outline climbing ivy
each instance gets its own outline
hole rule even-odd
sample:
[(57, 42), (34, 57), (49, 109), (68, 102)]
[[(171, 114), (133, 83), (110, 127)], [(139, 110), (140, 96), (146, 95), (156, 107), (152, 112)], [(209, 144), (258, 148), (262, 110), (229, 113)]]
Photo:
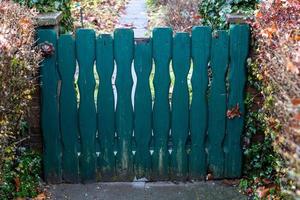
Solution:
[[(246, 98), (245, 102), (247, 111), (245, 118), (245, 131), (243, 137), (244, 163), (243, 171), (244, 177), (240, 182), (240, 187), (243, 192), (255, 199), (263, 199), (267, 198), (272, 199), (288, 199), (288, 197), (281, 197), (280, 190), (282, 184), (280, 179), (285, 175), (282, 171), (283, 165), (281, 158), (274, 148), (274, 143), (276, 136), (280, 131), (281, 125), (279, 121), (270, 117), (270, 113), (274, 109), (275, 101), (273, 97), (274, 91), (274, 86), (270, 84), (265, 84), (264, 77), (262, 73), (258, 58), (261, 53), (258, 47), (259, 43), (256, 39), (256, 35), (252, 34), (253, 38), (252, 42), (250, 59), (248, 61), (248, 80)], [(200, 3), (199, 12), (203, 24), (211, 26), (214, 29), (225, 29), (229, 27), (226, 21), (226, 15), (231, 13), (253, 16), (259, 1), (257, 0), (204, 0)]]
[(199, 8), (199, 12), (201, 16), (202, 22), (202, 24), (211, 26), (214, 29), (222, 29), (226, 28), (227, 25), (226, 20), (226, 15), (232, 13), (239, 14), (252, 15), (254, 11), (255, 7), (258, 2), (258, 0), (203, 0), (200, 4)]
[(26, 6), (30, 8), (34, 8), (38, 11), (42, 13), (52, 12), (57, 11), (62, 11), (63, 15), (61, 22), (61, 30), (59, 31), (63, 32), (72, 31), (73, 27), (73, 19), (71, 15), (71, 0), (13, 0), (16, 2), (24, 6)]

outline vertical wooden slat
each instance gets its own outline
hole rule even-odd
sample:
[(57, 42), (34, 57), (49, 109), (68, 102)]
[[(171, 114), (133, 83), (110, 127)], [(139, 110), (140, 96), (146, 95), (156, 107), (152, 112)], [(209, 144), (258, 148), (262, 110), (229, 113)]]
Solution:
[(173, 144), (173, 150), (171, 156), (171, 165), (172, 179), (179, 180), (184, 180), (187, 178), (188, 166), (187, 154), (185, 146), (189, 132), (189, 94), (187, 81), (187, 77), (190, 67), (190, 38), (188, 33), (177, 33), (173, 40), (173, 57), (172, 64), (175, 77), (175, 81), (173, 93), (172, 98), (172, 109), (171, 132)]
[(229, 89), (228, 110), (239, 107), (239, 111), (241, 114), (241, 116), (236, 116), (232, 119), (227, 118), (227, 133), (224, 144), (225, 160), (225, 176), (229, 178), (235, 178), (241, 176), (242, 159), (241, 142), (241, 135), (243, 131), (244, 123), (245, 110), (244, 103), (244, 90), (246, 79), (246, 59), (248, 54), (249, 44), (249, 25), (232, 25), (230, 28), (230, 57), (229, 82)]
[(154, 141), (155, 143), (153, 157), (153, 178), (157, 180), (164, 180), (168, 179), (168, 160), (169, 158), (167, 144), (168, 136), (170, 128), (170, 112), (169, 95), (170, 79), (169, 68), (170, 62), (172, 55), (172, 29), (168, 28), (156, 28), (153, 32), (153, 56), (155, 64), (155, 74), (154, 79), (155, 97), (153, 111), (153, 123)]
[(192, 144), (191, 148), (190, 163), (190, 173), (191, 179), (199, 180), (205, 178), (207, 170), (206, 156), (205, 149), (205, 141), (207, 130), (207, 99), (208, 77), (208, 63), (210, 58), (211, 38), (211, 27), (195, 27), (192, 31), (192, 50), (193, 68), (193, 72), (191, 81), (192, 85), (192, 99), (190, 111), (190, 128)]
[(226, 87), (225, 78), (228, 64), (229, 56), (228, 58), (229, 50), (229, 39), (227, 31), (217, 31), (214, 35), (212, 40), (211, 59), (212, 78), (210, 94), (209, 93), (208, 112), (209, 119), (208, 122), (208, 153), (209, 169), (212, 173), (214, 178), (222, 178), (224, 173), (224, 154), (222, 146), (223, 140), (225, 135), (226, 115)]
[(97, 71), (100, 78), (98, 93), (97, 103), (98, 115), (98, 128), (100, 148), (100, 158), (98, 164), (101, 174), (101, 181), (108, 181), (113, 179), (115, 168), (115, 159), (113, 146), (115, 133), (115, 122), (114, 101), (114, 97), (111, 78), (113, 73), (114, 68), (113, 45), (113, 40), (111, 36), (112, 35), (104, 34), (98, 37), (96, 45), (97, 45), (96, 49)]
[(151, 137), (152, 131), (152, 100), (149, 79), (152, 67), (152, 44), (151, 39), (147, 41), (137, 41), (135, 48), (135, 57), (134, 64), (135, 70), (137, 77), (137, 85), (135, 94), (134, 117), (134, 132), (136, 140), (137, 146), (135, 163), (135, 173), (138, 178), (144, 177), (148, 177), (149, 175), (151, 164), (151, 157), (149, 149), (149, 145)]
[(117, 66), (117, 75), (116, 79), (117, 97), (116, 120), (116, 129), (119, 141), (119, 151), (117, 157), (117, 167), (118, 175), (121, 180), (130, 180), (133, 176), (132, 171), (133, 167), (131, 146), (131, 142), (133, 130), (133, 109), (131, 99), (131, 94), (133, 83), (131, 72), (131, 68), (132, 62), (134, 55), (134, 35), (133, 30), (129, 29), (116, 29), (114, 33), (114, 47), (115, 59)]
[(79, 113), (79, 125), (81, 141), (80, 169), (81, 177), (84, 182), (91, 182), (96, 180), (95, 171), (96, 173), (96, 154), (95, 149), (96, 127), (96, 111), (94, 99), (95, 81), (93, 69), (94, 65), (95, 55), (95, 33), (93, 30), (83, 29), (79, 29), (76, 33), (76, 48), (77, 58), (79, 66), (79, 73), (78, 84), (80, 96)]
[[(50, 183), (57, 183), (61, 182), (61, 142), (59, 124), (58, 96), (58, 84), (59, 76), (57, 71), (56, 60), (56, 51), (53, 55), (45, 57), (45, 58), (41, 64), (41, 119), (43, 136), (44, 152), (44, 170), (45, 180)], [(52, 29), (41, 29), (37, 31), (38, 43), (40, 44), (46, 42), (51, 43), (56, 50), (57, 44), (57, 36), (56, 32)]]
[(71, 35), (63, 35), (59, 37), (58, 46), (58, 69), (62, 79), (60, 99), (60, 119), (61, 129), (63, 148), (62, 166), (63, 176), (64, 181), (72, 183), (76, 183), (79, 179), (78, 175), (79, 169), (77, 142), (79, 134), (78, 125), (77, 100), (74, 85), (74, 76), (76, 68), (76, 61), (75, 44), (74, 40)]

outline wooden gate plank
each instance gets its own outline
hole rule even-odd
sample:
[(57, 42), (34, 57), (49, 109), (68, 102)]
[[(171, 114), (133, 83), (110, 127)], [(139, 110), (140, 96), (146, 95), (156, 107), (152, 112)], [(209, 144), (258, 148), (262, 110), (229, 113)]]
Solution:
[(190, 163), (190, 173), (191, 179), (198, 180), (202, 180), (205, 178), (207, 171), (207, 167), (205, 147), (205, 141), (207, 130), (207, 99), (208, 77), (208, 63), (210, 58), (211, 40), (211, 27), (195, 27), (192, 31), (192, 50), (193, 68), (193, 72), (191, 81), (192, 85), (192, 99), (190, 111), (190, 127), (192, 144), (191, 148)]
[(98, 37), (96, 45), (96, 61), (97, 71), (100, 78), (98, 93), (97, 103), (98, 115), (98, 141), (100, 144), (100, 157), (98, 163), (98, 167), (101, 173), (101, 181), (109, 181), (114, 179), (115, 165), (115, 159), (113, 146), (115, 134), (115, 120), (114, 101), (114, 97), (111, 78), (114, 70), (113, 40), (110, 34), (103, 34)]
[(209, 169), (212, 173), (214, 178), (222, 178), (224, 173), (224, 154), (222, 146), (223, 140), (225, 135), (226, 115), (226, 87), (225, 78), (228, 64), (229, 56), (228, 58), (229, 50), (229, 39), (227, 31), (219, 31), (214, 34), (214, 36), (212, 40), (211, 59), (212, 78), (211, 87), (209, 98), (208, 108), (209, 110), (208, 114), (209, 118), (208, 125), (208, 151)]
[(60, 107), (60, 121), (63, 147), (62, 166), (63, 177), (64, 181), (71, 183), (77, 183), (79, 180), (79, 165), (77, 143), (79, 135), (78, 124), (77, 101), (76, 94), (74, 86), (75, 83), (74, 76), (76, 68), (76, 61), (75, 44), (74, 40), (71, 35), (61, 35), (58, 41), (58, 69), (61, 76), (61, 81)]
[(116, 120), (116, 128), (119, 141), (119, 151), (117, 157), (117, 169), (120, 180), (127, 180), (133, 179), (133, 168), (131, 142), (133, 131), (133, 109), (131, 99), (131, 94), (133, 83), (131, 72), (131, 68), (132, 62), (134, 55), (134, 35), (133, 30), (129, 29), (116, 29), (114, 33), (114, 47), (115, 59), (117, 66), (117, 75), (116, 79), (117, 97)]
[(157, 180), (168, 180), (168, 171), (169, 155), (167, 146), (167, 142), (170, 129), (170, 111), (169, 96), (170, 78), (169, 69), (170, 61), (172, 57), (172, 29), (168, 28), (156, 28), (153, 32), (153, 56), (155, 64), (154, 86), (155, 90), (155, 97), (153, 109), (153, 121), (154, 143), (155, 143), (153, 157), (153, 178)]
[(134, 133), (136, 140), (137, 146), (135, 163), (135, 173), (137, 178), (148, 177), (149, 179), (149, 174), (151, 167), (151, 157), (149, 149), (149, 144), (151, 139), (152, 131), (152, 100), (149, 79), (152, 67), (152, 44), (151, 40), (137, 41), (135, 48), (135, 57), (134, 64), (135, 70), (137, 77), (137, 83), (135, 95), (134, 116)]
[[(61, 176), (61, 145), (60, 136), (59, 121), (58, 98), (58, 84), (59, 76), (57, 71), (56, 60), (56, 51), (53, 55), (45, 57), (45, 58), (41, 64), (41, 121), (43, 137), (44, 151), (43, 150), (44, 170), (45, 180), (49, 183), (60, 183), (62, 179)], [(37, 33), (38, 41), (39, 45), (45, 42), (51, 43), (56, 50), (57, 44), (57, 36), (56, 32), (52, 29), (39, 29)]]
[(80, 94), (79, 115), (79, 124), (81, 143), (80, 168), (81, 177), (84, 182), (91, 182), (96, 180), (96, 154), (95, 150), (96, 126), (96, 111), (94, 99), (95, 81), (93, 69), (94, 68), (95, 52), (95, 33), (93, 30), (85, 29), (79, 29), (76, 33), (76, 48), (77, 58), (79, 66), (79, 72), (78, 85)]
[(190, 38), (189, 33), (177, 33), (173, 40), (173, 57), (172, 64), (175, 77), (175, 81), (173, 93), (172, 98), (171, 130), (171, 134), (173, 143), (173, 150), (171, 156), (171, 164), (172, 180), (186, 180), (187, 176), (188, 169), (188, 165), (187, 154), (185, 146), (188, 137), (189, 131), (189, 94), (187, 81), (187, 77), (190, 67), (190, 48), (191, 50), (190, 42)]
[(246, 80), (246, 59), (248, 55), (249, 43), (249, 25), (232, 25), (230, 28), (230, 56), (231, 64), (230, 62), (229, 85), (229, 90), (228, 109), (230, 110), (238, 106), (240, 111), (241, 115), (240, 117), (236, 116), (232, 119), (227, 118), (227, 135), (225, 139), (224, 147), (225, 157), (225, 176), (229, 178), (235, 178), (241, 176), (242, 159), (241, 140), (241, 136), (243, 131), (244, 125), (245, 108), (244, 103), (244, 91)]

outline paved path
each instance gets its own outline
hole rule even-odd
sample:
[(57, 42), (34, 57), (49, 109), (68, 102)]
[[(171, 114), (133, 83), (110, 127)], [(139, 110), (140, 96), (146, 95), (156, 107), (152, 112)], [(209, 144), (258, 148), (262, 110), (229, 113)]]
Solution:
[[(120, 16), (118, 24), (115, 26), (118, 28), (123, 27), (127, 28), (131, 28), (134, 30), (134, 34), (135, 38), (141, 38), (145, 37), (147, 33), (148, 19), (146, 0), (130, 0), (125, 9), (124, 13)], [(133, 64), (131, 69), (132, 73), (133, 83), (133, 88), (131, 96), (132, 100), (133, 108), (134, 106), (134, 96), (136, 88), (137, 78), (134, 69)], [(115, 107), (116, 109), (117, 97), (117, 90), (115, 86), (115, 84), (113, 84), (114, 97), (115, 101)], [(115, 83), (116, 75), (116, 69), (113, 74), (113, 83)]]
[(133, 28), (135, 35), (136, 38), (144, 37), (147, 32), (148, 20), (147, 9), (146, 0), (130, 0), (126, 7), (124, 14), (121, 15), (117, 27), (122, 27)]
[(85, 185), (75, 184), (71, 185), (65, 184), (49, 186), (48, 192), (50, 193), (50, 199), (55, 200), (63, 200), (67, 199), (74, 200), (245, 200), (248, 198), (238, 193), (237, 188), (225, 185), (220, 182), (208, 181), (210, 182), (182, 183), (176, 184), (168, 182), (144, 183), (146, 182), (120, 183), (98, 183)]

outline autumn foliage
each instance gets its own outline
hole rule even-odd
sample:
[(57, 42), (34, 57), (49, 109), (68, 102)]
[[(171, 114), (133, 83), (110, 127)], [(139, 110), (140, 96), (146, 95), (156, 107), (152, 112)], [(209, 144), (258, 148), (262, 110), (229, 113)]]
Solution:
[(201, 0), (158, 0), (154, 7), (150, 9), (150, 30), (157, 26), (167, 26), (171, 27), (176, 32), (186, 32), (184, 31), (190, 32), (193, 26), (200, 25), (201, 21), (200, 20), (200, 16), (198, 12), (198, 7)]
[[(40, 59), (38, 52), (34, 49), (35, 39), (34, 29), (35, 31), (34, 20), (35, 12), (10, 1), (0, 1), (0, 81), (1, 85), (0, 92), (0, 171), (0, 185), (4, 187), (5, 185), (3, 170), (5, 167), (7, 162), (15, 160), (15, 147), (21, 142), (19, 142), (22, 137), (22, 131), (25, 125), (25, 117), (34, 87), (33, 85)], [(3, 188), (0, 187), (0, 195)], [(0, 199), (5, 199), (2, 196)]]
[(300, 145), (300, 57), (300, 0), (266, 0), (261, 3), (256, 15), (253, 25), (253, 34), (256, 44), (255, 59), (259, 66), (259, 73), (257, 73), (257, 78), (262, 81), (266, 89), (262, 92), (265, 99), (271, 101), (272, 105), (270, 108), (265, 110), (268, 114), (268, 129), (277, 129), (274, 127), (281, 126), (276, 135), (274, 135), (275, 140), (273, 145), (275, 149), (285, 159), (287, 178), (285, 181), (291, 185), (290, 189), (293, 194), (300, 196), (300, 155), (299, 151)]
[(33, 47), (35, 41), (33, 16), (36, 14), (31, 10), (21, 7), (17, 4), (5, 1), (0, 3), (0, 22), (1, 26), (0, 31), (0, 82), (1, 84), (0, 97), (0, 156), (8, 142), (15, 139), (20, 131), (22, 121), (31, 97), (33, 79), (39, 63), (40, 57), (35, 51)]
[(100, 33), (109, 33), (113, 32), (121, 13), (123, 12), (126, 4), (129, 0), (95, 0), (93, 1), (77, 1), (79, 2), (74, 1), (72, 4), (72, 16), (74, 19), (74, 23), (75, 29), (81, 27), (88, 28), (92, 28)]

